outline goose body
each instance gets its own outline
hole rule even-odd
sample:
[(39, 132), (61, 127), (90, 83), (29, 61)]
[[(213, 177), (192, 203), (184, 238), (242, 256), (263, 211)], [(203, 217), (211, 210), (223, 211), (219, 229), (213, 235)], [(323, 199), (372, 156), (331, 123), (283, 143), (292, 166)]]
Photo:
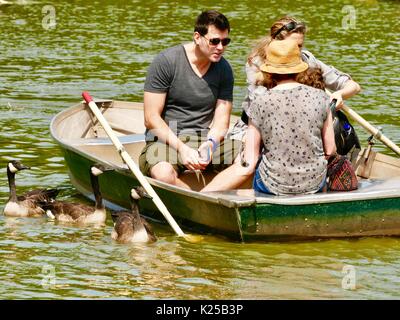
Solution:
[(86, 223), (91, 224), (104, 223), (106, 219), (106, 212), (105, 208), (99, 208), (97, 209), (90, 206), (78, 203), (71, 203), (64, 201), (53, 201), (55, 202), (42, 206), (46, 209), (46, 214), (50, 219), (55, 220), (62, 222), (73, 223)]
[(8, 163), (7, 168), (7, 172), (10, 194), (9, 200), (6, 204), (3, 212), (5, 216), (22, 217), (39, 217), (44, 215), (45, 211), (40, 205), (40, 203), (45, 202), (53, 201), (58, 194), (59, 190), (55, 189), (38, 189), (30, 191), (22, 195), (17, 196), (16, 192), (15, 177), (16, 173), (21, 170), (30, 169), (30, 168), (22, 164), (21, 162), (13, 160)]
[(114, 228), (111, 235), (112, 239), (122, 243), (140, 243), (153, 242), (157, 240), (157, 239), (150, 225), (144, 218), (140, 216), (138, 202), (141, 197), (146, 196), (144, 192), (141, 187), (132, 189), (131, 194), (131, 211), (122, 211), (111, 214), (114, 221)]
[(109, 170), (102, 166), (98, 165), (91, 167), (90, 172), (91, 183), (95, 199), (95, 206), (93, 207), (88, 205), (77, 203), (71, 203), (64, 201), (51, 201), (44, 204), (42, 209), (45, 209), (47, 215), (50, 219), (62, 222), (82, 224), (104, 224), (106, 220), (106, 210), (102, 198), (99, 185), (98, 178), (99, 175)]

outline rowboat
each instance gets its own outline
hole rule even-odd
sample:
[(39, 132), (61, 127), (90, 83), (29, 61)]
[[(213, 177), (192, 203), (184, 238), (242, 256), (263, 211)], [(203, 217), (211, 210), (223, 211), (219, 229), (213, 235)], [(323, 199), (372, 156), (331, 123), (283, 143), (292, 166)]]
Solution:
[[(236, 190), (205, 193), (198, 191), (213, 177), (213, 173), (206, 173), (203, 181), (193, 172), (187, 171), (182, 174), (181, 179), (191, 186), (191, 191), (146, 177), (177, 222), (185, 229), (201, 233), (205, 232), (228, 237), (238, 241), (278, 241), (371, 236), (400, 236), (400, 158), (374, 152), (370, 145), (362, 150), (357, 171), (359, 182), (359, 189), (351, 192), (335, 192), (290, 196), (275, 196), (258, 193), (251, 189), (249, 181)], [(50, 127), (51, 134), (61, 149), (68, 169), (71, 182), (84, 196), (93, 199), (90, 183), (89, 169), (92, 164), (97, 163), (112, 166), (115, 170), (105, 173), (99, 177), (101, 191), (109, 208), (129, 208), (129, 194), (132, 187), (140, 184), (123, 162), (111, 141), (86, 104), (83, 102), (62, 111), (52, 119)], [(125, 148), (136, 163), (144, 144), (143, 104), (139, 103), (103, 100), (96, 103)], [(142, 214), (153, 220), (165, 222), (163, 217), (150, 199), (142, 199), (140, 205)], [(231, 123), (235, 122), (238, 117), (232, 116)]]

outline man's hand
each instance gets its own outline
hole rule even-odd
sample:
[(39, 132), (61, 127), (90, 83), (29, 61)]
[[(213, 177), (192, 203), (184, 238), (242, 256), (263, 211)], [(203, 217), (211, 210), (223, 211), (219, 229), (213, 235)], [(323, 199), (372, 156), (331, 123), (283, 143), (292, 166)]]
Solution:
[(201, 165), (203, 166), (202, 170), (206, 168), (208, 164), (212, 161), (213, 147), (213, 142), (209, 140), (204, 142), (203, 142), (198, 149), (200, 166)]
[(178, 150), (179, 155), (181, 159), (182, 164), (188, 168), (190, 170), (199, 170), (203, 169), (203, 165), (200, 164), (199, 155), (198, 151), (187, 146), (188, 145), (182, 144), (180, 148)]

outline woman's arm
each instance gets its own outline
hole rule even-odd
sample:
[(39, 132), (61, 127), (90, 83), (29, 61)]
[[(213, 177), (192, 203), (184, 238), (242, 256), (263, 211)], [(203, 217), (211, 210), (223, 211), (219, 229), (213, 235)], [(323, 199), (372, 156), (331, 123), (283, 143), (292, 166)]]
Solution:
[(312, 67), (320, 68), (322, 72), (326, 88), (333, 92), (330, 95), (330, 100), (337, 99), (336, 110), (342, 108), (344, 99), (348, 99), (361, 91), (360, 85), (352, 79), (350, 75), (342, 72), (332, 66), (327, 65), (315, 57), (312, 53), (307, 50), (302, 49), (302, 59), (306, 62)]
[(344, 104), (343, 100), (347, 99), (353, 96), (361, 91), (361, 88), (359, 84), (353, 80), (347, 80), (349, 81), (345, 82), (344, 87), (341, 89), (334, 92), (330, 94), (330, 100), (337, 99), (336, 107), (336, 111), (342, 108)]
[(328, 107), (327, 117), (324, 123), (322, 130), (322, 137), (324, 150), (325, 158), (327, 159), (336, 152), (335, 136), (334, 135), (333, 122), (331, 112), (329, 108)]

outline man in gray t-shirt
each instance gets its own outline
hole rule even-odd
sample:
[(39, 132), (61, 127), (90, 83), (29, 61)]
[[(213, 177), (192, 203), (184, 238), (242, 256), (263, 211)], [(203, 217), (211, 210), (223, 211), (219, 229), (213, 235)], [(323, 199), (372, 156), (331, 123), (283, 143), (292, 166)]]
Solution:
[(146, 129), (146, 145), (141, 154), (139, 160), (140, 168), (144, 174), (165, 182), (184, 187), (189, 187), (179, 179), (178, 174), (186, 169), (193, 170), (203, 170), (214, 162), (217, 152), (219, 162), (223, 161), (227, 165), (232, 163), (235, 155), (231, 154), (229, 159), (220, 159), (222, 155), (232, 150), (221, 143), (228, 129), (232, 106), (233, 86), (233, 73), (229, 64), (222, 56), (226, 47), (230, 41), (228, 37), (230, 29), (228, 20), (225, 16), (215, 11), (211, 10), (202, 13), (197, 17), (192, 43), (175, 46), (163, 51), (157, 56), (149, 67), (144, 88), (144, 118)]

